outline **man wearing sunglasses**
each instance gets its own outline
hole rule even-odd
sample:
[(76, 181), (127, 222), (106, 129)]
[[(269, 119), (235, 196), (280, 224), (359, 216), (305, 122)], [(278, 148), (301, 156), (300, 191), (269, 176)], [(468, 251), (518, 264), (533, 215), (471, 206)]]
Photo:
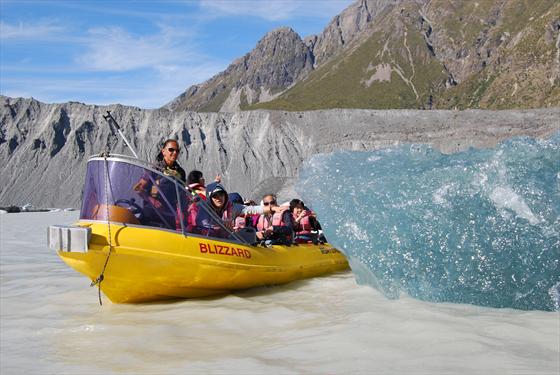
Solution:
[(268, 194), (263, 197), (262, 203), (265, 208), (269, 207), (269, 209), (262, 214), (260, 216), (257, 223), (257, 239), (262, 240), (270, 240), (273, 242), (287, 244), (291, 244), (293, 237), (293, 222), (291, 213), (289, 211), (277, 210), (278, 206), (276, 197), (272, 194)]
[(175, 220), (175, 206), (177, 202), (174, 179), (183, 184), (185, 184), (186, 174), (183, 168), (176, 162), (180, 152), (179, 146), (177, 141), (173, 139), (168, 139), (163, 144), (162, 148), (156, 157), (154, 164), (165, 176), (172, 177), (169, 179), (154, 173), (146, 173), (134, 187), (134, 191), (144, 200), (144, 223), (151, 225), (172, 228), (176, 225)]
[(167, 139), (164, 143), (163, 147), (160, 152), (156, 158), (156, 164), (163, 172), (166, 175), (174, 177), (184, 183), (186, 180), (186, 174), (183, 168), (179, 165), (177, 161), (180, 151), (177, 141), (172, 139)]

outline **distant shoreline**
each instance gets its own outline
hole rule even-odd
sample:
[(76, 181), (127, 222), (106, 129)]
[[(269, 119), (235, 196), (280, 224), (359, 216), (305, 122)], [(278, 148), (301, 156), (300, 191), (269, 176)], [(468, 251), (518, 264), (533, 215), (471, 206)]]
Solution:
[(76, 208), (49, 208), (31, 207), (12, 205), (6, 206), (0, 206), (0, 213), (20, 213), (43, 212), (49, 212), (70, 211), (76, 211)]

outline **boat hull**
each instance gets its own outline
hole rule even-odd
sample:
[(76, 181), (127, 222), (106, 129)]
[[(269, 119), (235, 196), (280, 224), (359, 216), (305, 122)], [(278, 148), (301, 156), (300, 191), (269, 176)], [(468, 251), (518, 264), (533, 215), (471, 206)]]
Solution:
[(330, 245), (301, 244), (289, 246), (275, 245), (271, 247), (251, 246), (199, 236), (185, 236), (177, 232), (113, 223), (109, 227), (106, 222), (81, 222), (77, 225), (91, 228), (92, 233), (88, 248), (86, 252), (58, 251), (58, 255), (72, 268), (85, 275), (93, 281), (99, 278), (107, 261), (100, 288), (113, 303), (136, 303), (181, 298), (195, 298), (227, 293), (258, 286), (283, 284), (293, 281), (327, 274), (348, 269), (348, 264), (344, 255)]

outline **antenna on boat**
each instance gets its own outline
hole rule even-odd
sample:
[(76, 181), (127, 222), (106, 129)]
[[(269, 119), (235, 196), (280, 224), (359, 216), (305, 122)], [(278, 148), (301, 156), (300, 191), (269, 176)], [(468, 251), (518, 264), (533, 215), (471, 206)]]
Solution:
[(139, 159), (137, 154), (134, 149), (125, 136), (117, 122), (114, 118), (109, 110), (108, 109), (107, 114), (108, 115), (103, 115), (103, 117), (108, 123), (110, 127), (114, 126), (117, 130), (117, 131), (136, 159)]

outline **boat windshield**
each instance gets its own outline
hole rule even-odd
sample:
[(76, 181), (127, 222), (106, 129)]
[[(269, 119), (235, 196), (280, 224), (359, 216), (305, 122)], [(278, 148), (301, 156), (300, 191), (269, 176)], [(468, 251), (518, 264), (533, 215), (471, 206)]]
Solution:
[(183, 183), (158, 171), (150, 166), (118, 157), (110, 157), (106, 159), (101, 157), (94, 157), (88, 162), (80, 216), (81, 220), (104, 220), (166, 229), (180, 232), (220, 238), (228, 238), (239, 241), (238, 237), (226, 228), (220, 219), (211, 213), (205, 202), (185, 189)]

